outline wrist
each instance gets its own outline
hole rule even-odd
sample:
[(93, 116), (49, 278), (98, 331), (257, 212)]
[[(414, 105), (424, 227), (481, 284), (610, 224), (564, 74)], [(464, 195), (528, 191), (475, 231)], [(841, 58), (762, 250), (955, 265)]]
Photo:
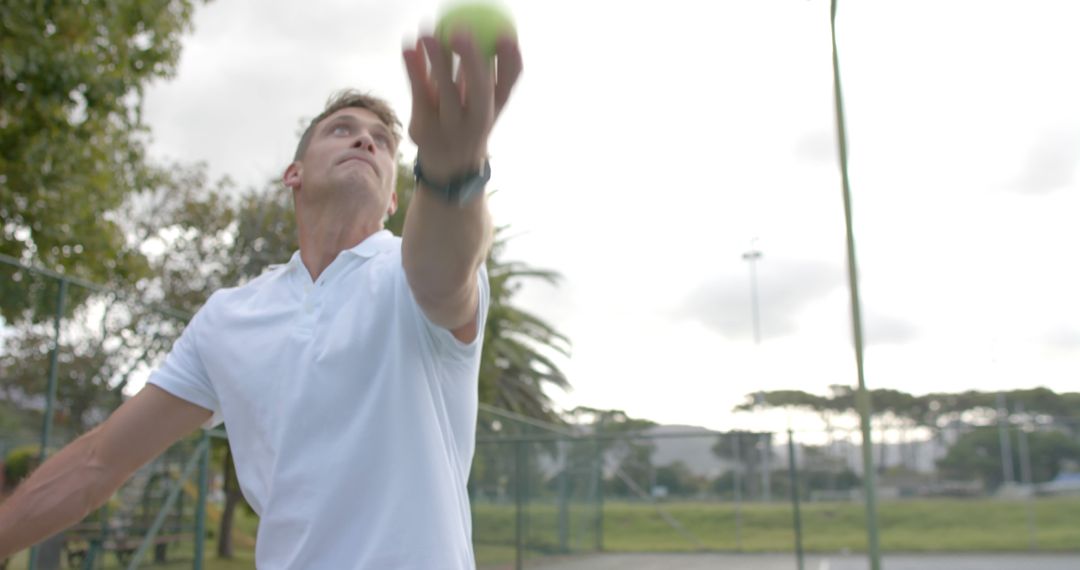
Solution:
[(422, 171), (422, 182), (437, 188), (441, 188), (484, 171), (487, 160), (486, 153), (475, 157), (452, 160), (433, 158), (419, 151), (416, 160), (416, 169)]
[(413, 172), (417, 185), (438, 196), (446, 203), (462, 207), (471, 202), (483, 194), (487, 183), (490, 179), (491, 171), (489, 160), (484, 159), (478, 169), (462, 174), (443, 182), (437, 177), (434, 181), (427, 170), (427, 166), (422, 164), (419, 155), (414, 165)]

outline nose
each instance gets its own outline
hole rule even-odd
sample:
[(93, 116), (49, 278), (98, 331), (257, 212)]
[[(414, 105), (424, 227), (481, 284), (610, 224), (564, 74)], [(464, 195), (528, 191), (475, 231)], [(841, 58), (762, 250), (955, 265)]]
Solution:
[(352, 147), (361, 149), (373, 153), (375, 152), (375, 143), (372, 137), (368, 131), (362, 130), (353, 142)]

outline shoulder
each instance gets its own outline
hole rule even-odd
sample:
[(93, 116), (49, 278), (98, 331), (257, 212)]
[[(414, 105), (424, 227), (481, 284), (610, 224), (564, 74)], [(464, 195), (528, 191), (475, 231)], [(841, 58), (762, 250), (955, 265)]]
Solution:
[(284, 279), (288, 278), (289, 264), (281, 264), (268, 267), (262, 274), (247, 282), (236, 286), (220, 288), (213, 292), (196, 314), (194, 320), (212, 320), (220, 315), (229, 307), (234, 307), (270, 295), (278, 295), (285, 284)]

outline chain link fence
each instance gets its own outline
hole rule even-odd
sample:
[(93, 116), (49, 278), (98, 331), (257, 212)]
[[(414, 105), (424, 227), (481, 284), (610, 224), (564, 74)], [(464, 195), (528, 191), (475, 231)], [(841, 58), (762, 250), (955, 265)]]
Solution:
[[(804, 552), (863, 552), (867, 547), (860, 431), (851, 428), (796, 432), (716, 431), (688, 428), (549, 424), (482, 405), (469, 488), (475, 550), (480, 568), (528, 568), (599, 552), (789, 552), (796, 563)], [(877, 479), (881, 544), (885, 552), (1080, 552), (1080, 431), (1074, 421), (1015, 410), (933, 428), (876, 423), (872, 452)], [(189, 314), (146, 301), (161, 296), (149, 290), (137, 297), (1, 258), (0, 263), (0, 397), (0, 454), (5, 494), (41, 460), (108, 416), (122, 402), (124, 386), (148, 374), (180, 334)], [(221, 519), (229, 514), (237, 558), (250, 561), (258, 521), (227, 488), (224, 432), (205, 432), (183, 441), (139, 471), (102, 509), (37, 548), (9, 560), (7, 569), (176, 567), (215, 568), (207, 546), (220, 537)]]

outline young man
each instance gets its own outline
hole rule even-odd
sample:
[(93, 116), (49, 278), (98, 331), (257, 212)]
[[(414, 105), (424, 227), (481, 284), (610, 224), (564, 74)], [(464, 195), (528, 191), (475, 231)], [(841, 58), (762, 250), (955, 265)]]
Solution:
[(0, 509), (0, 559), (76, 523), (105, 502), (135, 470), (201, 425), (226, 421), (243, 493), (261, 517), (256, 556), (259, 569), (462, 569), (474, 567), (466, 483), (474, 447), (480, 345), (488, 297), (484, 261), (493, 231), (482, 188), (491, 172), (486, 159), (488, 136), (523, 66), (514, 40), (500, 40), (495, 67), (479, 55), (468, 34), (453, 38), (453, 52), (460, 54), (459, 78), (452, 78), (451, 52), (426, 35), (403, 54), (414, 97), (409, 133), (418, 146), (417, 185), (401, 240), (382, 228), (384, 218), (396, 210), (395, 169), (400, 123), (385, 102), (353, 91), (338, 95), (304, 133), (282, 181), (294, 194), (300, 249), (291, 260), (243, 286), (216, 292), (194, 317), (148, 385), (101, 424), (60, 451), (33, 474)]

